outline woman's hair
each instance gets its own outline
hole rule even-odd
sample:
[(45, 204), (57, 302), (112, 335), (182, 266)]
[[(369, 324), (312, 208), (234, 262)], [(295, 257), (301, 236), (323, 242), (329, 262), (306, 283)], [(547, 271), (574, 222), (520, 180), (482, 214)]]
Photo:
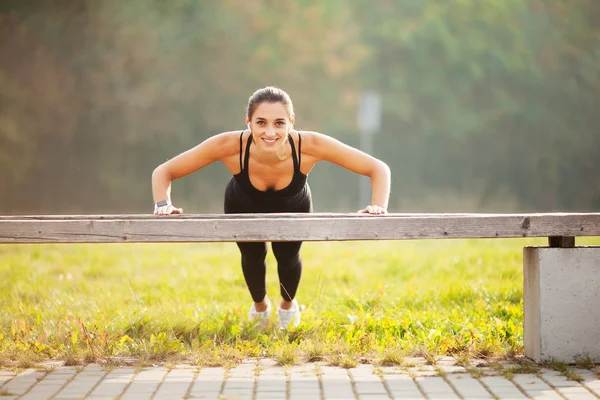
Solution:
[(293, 105), (290, 96), (283, 90), (279, 88), (269, 86), (255, 91), (249, 99), (247, 107), (247, 115), (248, 119), (252, 119), (253, 114), (257, 106), (263, 102), (274, 103), (281, 102), (287, 109), (290, 119), (294, 120), (294, 114)]

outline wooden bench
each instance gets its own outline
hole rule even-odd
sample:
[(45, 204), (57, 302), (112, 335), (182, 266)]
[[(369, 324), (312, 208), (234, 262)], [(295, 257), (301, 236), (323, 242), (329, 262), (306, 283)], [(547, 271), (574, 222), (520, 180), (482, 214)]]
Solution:
[(272, 241), (330, 241), (477, 238), (514, 238), (549, 237), (548, 247), (524, 247), (524, 337), (525, 355), (537, 361), (553, 359), (569, 363), (584, 355), (600, 361), (600, 247), (575, 247), (575, 237), (588, 236), (600, 236), (600, 213), (494, 214), (391, 214), (380, 216), (361, 214), (312, 214), (189, 214), (158, 217), (152, 215), (22, 216), (0, 216), (0, 243), (123, 243)]

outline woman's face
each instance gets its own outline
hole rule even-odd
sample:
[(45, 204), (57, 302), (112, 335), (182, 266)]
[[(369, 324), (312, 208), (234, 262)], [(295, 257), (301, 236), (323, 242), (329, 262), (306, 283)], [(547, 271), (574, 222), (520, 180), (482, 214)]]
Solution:
[(255, 143), (266, 151), (275, 151), (281, 147), (286, 141), (287, 135), (292, 127), (293, 121), (290, 121), (289, 115), (287, 110), (283, 103), (279, 102), (275, 103), (263, 102), (256, 106), (251, 120), (246, 121), (251, 131)]

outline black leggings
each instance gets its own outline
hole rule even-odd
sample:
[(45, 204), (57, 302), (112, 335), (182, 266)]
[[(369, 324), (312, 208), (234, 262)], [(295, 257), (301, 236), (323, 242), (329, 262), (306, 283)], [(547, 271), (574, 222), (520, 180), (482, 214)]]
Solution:
[[(263, 198), (257, 199), (240, 191), (233, 178), (227, 186), (225, 193), (225, 213), (268, 213), (291, 212), (312, 212), (312, 202), (310, 190), (307, 184), (300, 193), (292, 197)], [(267, 247), (266, 242), (236, 242), (241, 254), (241, 262), (244, 278), (254, 302), (260, 302), (266, 297), (266, 261)], [(281, 295), (285, 301), (290, 301), (295, 297), (302, 273), (302, 260), (300, 254), (302, 242), (296, 241), (292, 242), (272, 242), (271, 247), (277, 261)]]
[[(266, 294), (266, 266), (265, 259), (267, 252), (267, 246), (265, 242), (236, 242), (241, 252), (241, 261), (244, 277), (249, 290), (254, 302), (261, 302), (264, 298)], [(277, 261), (281, 296), (287, 301), (291, 301), (295, 296), (300, 281), (302, 270), (302, 261), (299, 253), (302, 242), (272, 242), (271, 247)]]

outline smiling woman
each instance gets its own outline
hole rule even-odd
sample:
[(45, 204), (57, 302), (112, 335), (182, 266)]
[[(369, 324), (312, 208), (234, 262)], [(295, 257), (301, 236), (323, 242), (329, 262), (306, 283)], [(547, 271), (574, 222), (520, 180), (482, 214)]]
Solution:
[[(308, 175), (318, 161), (328, 161), (356, 173), (369, 177), (371, 181), (372, 197), (371, 204), (358, 212), (374, 214), (386, 214), (391, 181), (389, 168), (384, 162), (326, 135), (311, 131), (298, 131), (293, 128), (295, 118), (292, 101), (286, 91), (273, 87), (266, 87), (256, 91), (249, 99), (246, 115), (247, 130), (224, 132), (209, 138), (198, 145), (157, 167), (152, 174), (152, 185), (155, 204), (154, 215), (182, 214), (182, 209), (173, 206), (170, 196), (171, 182), (218, 161), (222, 162), (232, 175), (225, 192), (224, 213), (278, 213), (283, 212), (306, 213), (312, 212), (312, 200), (309, 186), (307, 182)], [(300, 255), (301, 242), (273, 242), (271, 246), (277, 262), (282, 298), (278, 308), (280, 328), (285, 329), (294, 321), (294, 327), (300, 324), (300, 312), (295, 296), (300, 280), (302, 269), (302, 261)], [(239, 242), (243, 275), (253, 300), (249, 317), (261, 324), (268, 321), (272, 308), (266, 292), (266, 242)]]

